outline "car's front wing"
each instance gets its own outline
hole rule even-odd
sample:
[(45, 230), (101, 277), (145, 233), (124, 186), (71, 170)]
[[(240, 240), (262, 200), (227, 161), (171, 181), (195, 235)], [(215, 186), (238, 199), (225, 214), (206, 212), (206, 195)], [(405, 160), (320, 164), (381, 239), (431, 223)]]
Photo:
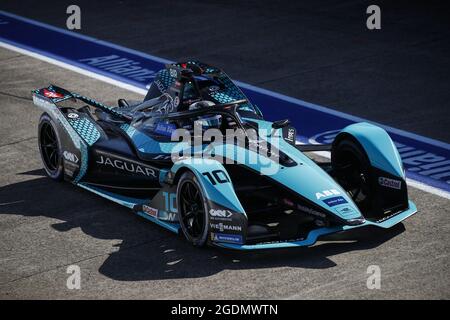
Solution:
[(289, 248), (309, 246), (313, 245), (317, 241), (319, 237), (330, 234), (345, 231), (352, 229), (370, 226), (374, 226), (386, 229), (390, 228), (416, 213), (417, 211), (416, 205), (411, 201), (409, 201), (409, 208), (402, 212), (380, 222), (376, 222), (366, 221), (365, 223), (358, 225), (346, 225), (330, 227), (326, 227), (315, 229), (309, 232), (308, 236), (304, 239), (296, 241), (286, 241), (272, 242), (248, 245), (244, 244), (236, 244), (215, 242), (214, 244), (221, 247), (240, 250), (257, 250), (266, 249)]

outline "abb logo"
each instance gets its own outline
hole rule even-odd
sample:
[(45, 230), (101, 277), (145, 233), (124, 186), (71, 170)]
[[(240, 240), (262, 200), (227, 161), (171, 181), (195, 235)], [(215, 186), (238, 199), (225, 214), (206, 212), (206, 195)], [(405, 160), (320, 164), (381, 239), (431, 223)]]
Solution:
[(321, 192), (317, 192), (316, 194), (316, 198), (319, 199), (326, 197), (335, 195), (339, 195), (341, 194), (338, 190), (334, 189), (330, 189), (328, 190), (324, 190)]

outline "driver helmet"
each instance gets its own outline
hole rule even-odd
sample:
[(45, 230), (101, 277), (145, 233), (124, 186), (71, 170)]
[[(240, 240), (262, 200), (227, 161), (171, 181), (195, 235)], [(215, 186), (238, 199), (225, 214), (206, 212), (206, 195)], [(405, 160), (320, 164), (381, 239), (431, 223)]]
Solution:
[(198, 117), (198, 118), (195, 122), (199, 124), (201, 124), (203, 129), (215, 128), (219, 128), (221, 124), (222, 116), (220, 115), (207, 115), (209, 116), (204, 116)]
[(203, 101), (198, 101), (191, 104), (189, 106), (188, 110), (196, 110), (209, 107), (215, 105), (215, 103), (211, 101), (207, 100), (201, 100)]
[[(204, 116), (199, 116), (196, 121), (196, 123), (201, 124), (203, 129), (215, 128), (219, 128), (221, 124), (222, 116), (220, 115), (206, 115)], [(215, 105), (215, 103), (211, 101), (205, 100), (204, 101), (200, 101), (193, 103), (189, 106), (189, 110), (197, 110), (202, 108), (206, 108)]]

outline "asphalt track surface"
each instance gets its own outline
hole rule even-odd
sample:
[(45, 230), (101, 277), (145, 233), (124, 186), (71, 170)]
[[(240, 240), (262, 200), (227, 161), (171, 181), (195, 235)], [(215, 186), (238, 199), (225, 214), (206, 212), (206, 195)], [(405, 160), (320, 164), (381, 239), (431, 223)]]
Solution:
[[(80, 299), (85, 298), (205, 299), (246, 298), (305, 299), (326, 298), (347, 299), (450, 298), (449, 267), (449, 200), (412, 188), (409, 193), (420, 212), (391, 230), (368, 229), (355, 231), (319, 242), (310, 248), (247, 253), (241, 253), (214, 248), (194, 249), (182, 239), (134, 215), (128, 210), (66, 183), (56, 184), (45, 177), (38, 152), (36, 128), (40, 112), (30, 101), (30, 90), (52, 82), (112, 104), (119, 98), (140, 99), (139, 95), (5, 49), (0, 49), (0, 103), (2, 110), (0, 127), (0, 298)], [(80, 3), (83, 10), (83, 33), (173, 60), (193, 56), (221, 66), (234, 78), (313, 102), (447, 142), (449, 141), (448, 90), (449, 45), (444, 41), (450, 31), (444, 20), (443, 9), (430, 11), (414, 5), (403, 11), (401, 2), (384, 15), (382, 34), (369, 34), (364, 25), (364, 3), (342, 2), (297, 6), (260, 4), (252, 7), (252, 3), (237, 6), (226, 2), (211, 2), (206, 7), (194, 2), (189, 6), (174, 3), (170, 9), (161, 4), (133, 3), (125, 7), (130, 11), (125, 15), (123, 2), (108, 2), (108, 9), (100, 10), (102, 3)], [(47, 7), (44, 0), (33, 6), (24, 1), (19, 9), (15, 3), (2, 4), (2, 9), (62, 27), (65, 23), (64, 4), (58, 3)], [(81, 290), (68, 290), (66, 267), (73, 264), (80, 265), (82, 276)], [(370, 264), (381, 267), (381, 290), (370, 290), (366, 288), (367, 268)], [(208, 32), (203, 31), (205, 23), (212, 26)], [(184, 24), (177, 23), (180, 16), (184, 17)]]

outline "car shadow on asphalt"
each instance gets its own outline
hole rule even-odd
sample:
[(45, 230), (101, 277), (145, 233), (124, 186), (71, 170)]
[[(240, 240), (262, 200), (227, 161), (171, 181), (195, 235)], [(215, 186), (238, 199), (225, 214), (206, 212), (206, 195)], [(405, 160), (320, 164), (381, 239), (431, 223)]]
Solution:
[[(358, 229), (335, 235), (322, 239), (314, 246), (305, 248), (285, 249), (245, 252), (210, 247), (204, 248), (194, 248), (182, 238), (133, 214), (127, 209), (67, 183), (57, 183), (46, 177), (44, 170), (34, 170), (20, 174), (36, 176), (34, 179), (15, 183), (0, 187), (0, 215), (41, 216), (59, 220), (62, 222), (49, 222), (56, 231), (65, 232), (78, 227), (84, 234), (97, 239), (122, 241), (117, 245), (111, 245), (111, 249), (103, 254), (105, 259), (99, 268), (100, 273), (112, 279), (123, 281), (141, 281), (148, 280), (207, 277), (226, 270), (235, 270), (289, 267), (309, 269), (322, 269), (331, 268), (337, 265), (330, 257), (353, 251), (373, 249), (385, 243), (405, 230), (402, 223), (388, 230), (372, 227)], [(73, 245), (82, 246), (76, 238)], [(50, 246), (44, 250), (53, 250)]]

